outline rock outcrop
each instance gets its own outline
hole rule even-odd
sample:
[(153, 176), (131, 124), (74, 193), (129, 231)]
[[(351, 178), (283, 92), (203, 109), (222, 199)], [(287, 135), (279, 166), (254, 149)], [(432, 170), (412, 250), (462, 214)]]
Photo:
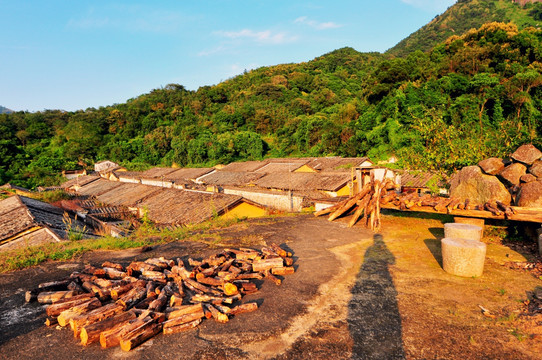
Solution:
[(450, 185), (450, 196), (464, 200), (468, 199), (475, 204), (484, 204), (488, 202), (497, 200), (507, 205), (514, 205), (522, 207), (542, 207), (542, 152), (531, 144), (521, 146), (512, 154), (509, 159), (489, 158), (479, 162), (478, 166), (469, 166), (462, 169), (453, 176)]
[(474, 203), (483, 204), (491, 200), (498, 200), (507, 205), (511, 205), (511, 195), (503, 183), (502, 184), (496, 176), (483, 174), (479, 166), (467, 166), (460, 171), (451, 179), (450, 196), (452, 197), (456, 197), (464, 201), (467, 199)]

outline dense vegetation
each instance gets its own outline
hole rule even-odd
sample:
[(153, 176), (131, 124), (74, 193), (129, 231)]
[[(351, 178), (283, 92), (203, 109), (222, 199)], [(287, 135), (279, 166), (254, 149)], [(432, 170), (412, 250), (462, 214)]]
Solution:
[(108, 158), (135, 169), (153, 165), (201, 166), (246, 159), (257, 159), (267, 156), (333, 155), (370, 157), (376, 161), (396, 154), (404, 167), (452, 170), (490, 156), (504, 156), (523, 143), (532, 142), (540, 147), (542, 95), (542, 32), (531, 27), (520, 31), (513, 24), (491, 23), (460, 36), (454, 36), (425, 53), (417, 51), (404, 58), (391, 58), (375, 53), (360, 53), (350, 48), (339, 49), (306, 63), (282, 65), (256, 69), (212, 87), (206, 86), (194, 92), (185, 90), (181, 85), (169, 85), (118, 105), (74, 112), (48, 111), (33, 113), (20, 112), (0, 115), (0, 180), (31, 187), (56, 182), (60, 170), (92, 165), (93, 161)]
[(443, 42), (449, 37), (455, 35), (461, 35), (474, 28), (478, 28), (484, 24), (497, 21), (500, 22), (511, 22), (517, 25), (519, 29), (524, 29), (527, 27), (539, 27), (542, 23), (542, 3), (529, 3), (524, 6), (521, 6), (511, 0), (458, 0), (456, 4), (452, 6), (444, 13), (435, 17), (432, 21), (409, 36), (387, 51), (387, 55), (404, 57), (417, 50), (426, 51), (430, 50), (439, 43)]

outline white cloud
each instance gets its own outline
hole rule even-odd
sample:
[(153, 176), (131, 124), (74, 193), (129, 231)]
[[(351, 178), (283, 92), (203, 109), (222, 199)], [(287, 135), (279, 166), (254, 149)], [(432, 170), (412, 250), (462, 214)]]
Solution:
[(295, 41), (299, 38), (297, 36), (288, 34), (287, 32), (274, 32), (270, 30), (259, 31), (255, 31), (250, 29), (245, 29), (238, 31), (219, 31), (215, 32), (215, 34), (222, 37), (231, 39), (236, 40), (248, 39), (258, 43), (267, 44), (279, 44), (290, 43)]
[(304, 24), (310, 26), (319, 30), (323, 30), (342, 27), (342, 25), (332, 22), (318, 22), (314, 20), (309, 19), (307, 16), (303, 16), (296, 19), (295, 19), (294, 23), (299, 23)]
[(405, 3), (414, 7), (421, 8), (421, 9), (434, 12), (435, 11), (440, 13), (445, 11), (448, 7), (456, 3), (457, 0), (399, 0), (404, 3)]

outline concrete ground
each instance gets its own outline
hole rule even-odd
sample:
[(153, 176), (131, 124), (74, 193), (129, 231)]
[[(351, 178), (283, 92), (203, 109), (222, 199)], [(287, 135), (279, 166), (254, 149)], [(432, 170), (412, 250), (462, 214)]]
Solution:
[[(248, 221), (214, 232), (207, 242), (179, 242), (156, 246), (151, 252), (140, 253), (136, 250), (92, 252), (70, 262), (47, 263), (32, 268), (0, 275), (0, 358), (13, 359), (239, 359), (538, 359), (542, 349), (538, 334), (542, 335), (542, 319), (521, 316), (528, 293), (541, 285), (541, 280), (524, 271), (511, 270), (501, 265), (506, 261), (525, 259), (522, 255), (500, 244), (489, 244), (484, 276), (477, 278), (458, 278), (442, 271), (440, 253), (443, 222), (439, 219), (384, 215), (382, 232), (376, 235), (361, 226), (347, 228), (347, 218), (332, 222), (306, 214)], [(75, 340), (70, 330), (44, 327), (44, 306), (24, 303), (24, 292), (42, 282), (60, 279), (88, 263), (98, 265), (107, 260), (128, 264), (132, 260), (158, 256), (200, 258), (215, 252), (222, 246), (260, 247), (274, 242), (294, 252), (296, 273), (285, 277), (281, 287), (267, 281), (259, 283), (260, 292), (245, 297), (243, 301), (256, 301), (261, 306), (256, 312), (238, 315), (223, 325), (208, 319), (193, 331), (171, 335), (160, 334), (129, 353), (117, 348), (102, 350), (97, 343), (84, 348)], [(483, 316), (478, 305), (490, 310), (493, 317)]]

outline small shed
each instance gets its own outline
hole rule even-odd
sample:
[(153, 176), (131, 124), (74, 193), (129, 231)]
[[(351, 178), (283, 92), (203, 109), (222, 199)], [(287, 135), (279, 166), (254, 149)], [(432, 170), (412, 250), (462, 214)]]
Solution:
[(120, 167), (120, 165), (112, 161), (108, 160), (103, 160), (94, 164), (94, 171), (97, 172), (106, 172)]

